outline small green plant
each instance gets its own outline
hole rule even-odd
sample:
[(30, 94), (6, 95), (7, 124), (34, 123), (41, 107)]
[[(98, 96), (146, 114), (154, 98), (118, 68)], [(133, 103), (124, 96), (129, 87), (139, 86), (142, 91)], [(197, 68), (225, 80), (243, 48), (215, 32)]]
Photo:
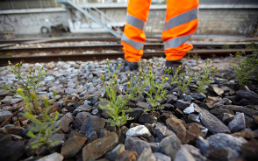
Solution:
[[(176, 84), (179, 89), (180, 89), (181, 93), (185, 93), (187, 89), (187, 88), (191, 82), (193, 78), (193, 75), (189, 75), (188, 77), (190, 78), (186, 79), (187, 75), (187, 73), (183, 72), (180, 74), (180, 73), (182, 66), (180, 65), (176, 70), (175, 68), (175, 72), (174, 72), (172, 77), (171, 80), (171, 84)], [(173, 68), (172, 70), (174, 70)]]
[[(237, 63), (239, 65), (233, 65), (233, 67), (235, 74), (237, 80), (240, 86), (244, 85), (245, 84), (249, 84), (252, 79), (258, 80), (258, 45), (257, 45), (254, 43), (253, 43), (247, 48), (256, 49), (252, 52), (254, 53), (250, 56), (247, 56), (245, 52), (237, 52), (235, 60)], [(237, 59), (239, 61), (236, 61)]]
[(197, 61), (199, 61), (201, 59), (199, 55), (197, 54), (192, 54), (193, 59)]
[(180, 78), (180, 73), (182, 65), (181, 67), (181, 65), (176, 69), (171, 68), (173, 69), (170, 68), (168, 69), (165, 68), (165, 72), (167, 69), (169, 73), (174, 70), (176, 71), (174, 72), (172, 77), (171, 80), (171, 84), (178, 84), (181, 77)]
[[(117, 78), (116, 74), (120, 68), (121, 66), (119, 63), (118, 67), (113, 75), (110, 74), (110, 63), (108, 59), (107, 60), (108, 70), (108, 74), (109, 82), (107, 86), (105, 83), (105, 79), (103, 75), (101, 75), (101, 79), (105, 88), (106, 93), (108, 97), (108, 99), (103, 98), (99, 99), (104, 103), (106, 103), (106, 105), (99, 105), (101, 109), (105, 110), (107, 113), (111, 118), (106, 120), (108, 122), (113, 126), (121, 127), (123, 125), (127, 123), (127, 121), (134, 119), (125, 113), (129, 112), (133, 110), (131, 108), (126, 106), (126, 105), (131, 98), (133, 98), (138, 95), (138, 91), (144, 87), (140, 83), (141, 79), (138, 79), (138, 83), (132, 87), (131, 82), (127, 82), (127, 89), (125, 95), (119, 95), (117, 96), (116, 88), (117, 82)], [(136, 79), (135, 76), (134, 79)]]
[[(44, 68), (36, 69), (29, 70), (29, 72), (26, 77), (21, 75), (22, 62), (18, 63), (14, 65), (9, 61), (9, 66), (11, 69), (11, 73), (13, 73), (16, 77), (18, 80), (18, 85), (16, 86), (7, 87), (4, 83), (3, 87), (4, 89), (12, 91), (14, 93), (16, 93), (17, 89), (20, 88), (22, 89), (23, 93), (29, 100), (29, 101), (32, 105), (31, 112), (38, 113), (38, 114), (42, 112), (42, 111), (38, 103), (38, 99), (35, 99), (31, 98), (31, 94), (34, 93), (36, 94), (36, 90), (40, 88), (39, 82), (44, 79), (47, 74), (47, 69), (44, 70)], [(29, 109), (24, 109), (27, 110)]]
[(187, 88), (191, 82), (193, 78), (193, 74), (189, 75), (187, 80), (186, 78), (187, 74), (186, 73), (182, 73), (178, 79), (177, 82), (179, 88), (182, 94), (184, 94), (186, 92)]
[[(44, 145), (48, 147), (46, 148), (50, 148), (55, 145), (56, 145), (61, 141), (57, 139), (53, 140), (49, 138), (60, 128), (57, 127), (59, 123), (58, 118), (59, 114), (56, 110), (54, 118), (51, 118), (48, 114), (48, 113), (50, 109), (49, 100), (46, 98), (44, 98), (44, 105), (45, 107), (43, 112), (42, 113), (41, 117), (37, 117), (30, 112), (32, 111), (25, 112), (23, 115), (33, 123), (28, 127), (29, 131), (26, 136), (28, 136), (35, 139), (35, 141), (30, 144), (30, 148), (32, 149), (36, 149)], [(31, 103), (37, 101), (38, 99), (35, 93), (31, 93), (31, 95), (29, 99), (26, 94), (23, 92), (21, 88), (20, 87), (17, 91), (17, 92), (23, 99), (28, 109), (31, 109), (32, 107)], [(56, 93), (54, 92), (53, 96), (55, 97)], [(34, 101), (31, 100), (32, 97)]]
[[(146, 92), (144, 93), (148, 96), (147, 100), (150, 104), (152, 108), (152, 112), (153, 111), (157, 109), (162, 109), (165, 108), (158, 103), (167, 96), (164, 86), (165, 82), (167, 82), (169, 78), (164, 75), (167, 75), (170, 70), (165, 69), (165, 74), (162, 75), (161, 79), (161, 83), (158, 83), (157, 80), (157, 69), (159, 68), (160, 64), (161, 63), (159, 63), (154, 73), (152, 73), (152, 71), (153, 70), (149, 70), (148, 74), (144, 76), (145, 81), (149, 87), (150, 88), (148, 92)], [(151, 62), (149, 62), (150, 69), (151, 69)]]
[(209, 67), (210, 59), (208, 59), (205, 64), (205, 67), (200, 69), (202, 70), (201, 71), (196, 73), (195, 76), (197, 79), (198, 86), (197, 90), (196, 88), (197, 92), (201, 93), (202, 92), (206, 92), (206, 88), (204, 87), (209, 86), (215, 75), (218, 71), (218, 69), (213, 67)]

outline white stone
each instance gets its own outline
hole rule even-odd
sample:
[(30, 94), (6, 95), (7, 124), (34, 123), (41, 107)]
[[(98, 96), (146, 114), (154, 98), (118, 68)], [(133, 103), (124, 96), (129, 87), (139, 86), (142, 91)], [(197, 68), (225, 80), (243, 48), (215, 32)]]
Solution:
[(183, 110), (185, 111), (182, 111), (186, 114), (190, 114), (194, 112), (195, 109), (194, 104), (195, 103), (191, 103), (190, 106)]
[(127, 136), (135, 137), (139, 136), (150, 137), (151, 135), (151, 134), (147, 128), (143, 125), (139, 125), (139, 126), (134, 127), (128, 130), (126, 133)]

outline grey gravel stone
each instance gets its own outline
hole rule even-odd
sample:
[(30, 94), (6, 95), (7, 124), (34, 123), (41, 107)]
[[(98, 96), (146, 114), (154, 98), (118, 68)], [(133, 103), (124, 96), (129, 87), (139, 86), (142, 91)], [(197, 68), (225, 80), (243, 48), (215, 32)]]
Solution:
[(181, 109), (179, 110), (183, 110), (188, 107), (189, 107), (190, 103), (187, 102), (182, 100), (177, 100), (177, 101), (174, 105), (175, 107)]
[(158, 153), (157, 152), (153, 153), (154, 157), (155, 155), (156, 161), (171, 161), (171, 158), (168, 156), (161, 153)]
[(194, 99), (198, 100), (202, 100), (206, 98), (206, 95), (202, 93), (192, 93), (191, 95)]
[(73, 112), (73, 113), (84, 112), (91, 112), (92, 108), (93, 107), (86, 104), (85, 104), (83, 105), (82, 105), (76, 108)]
[(51, 154), (36, 160), (37, 161), (63, 161), (63, 157), (64, 158), (61, 154), (54, 152), (56, 153), (53, 153)]
[(92, 137), (93, 133), (95, 136), (94, 132), (96, 132), (98, 135), (104, 127), (105, 125), (105, 119), (101, 118), (97, 116), (90, 116), (86, 118), (83, 123), (81, 127), (80, 133), (85, 134), (88, 138)]
[(227, 80), (222, 78), (216, 77), (214, 79), (215, 83), (220, 84), (227, 82)]
[(73, 132), (70, 137), (63, 145), (61, 150), (61, 154), (66, 158), (68, 158), (72, 157), (77, 154), (77, 153), (83, 146), (87, 139), (87, 137), (77, 132)]
[(135, 151), (138, 155), (139, 157), (140, 155), (143, 151), (146, 148), (150, 148), (150, 145), (146, 142), (135, 137), (133, 137), (127, 136), (125, 142), (125, 146), (126, 150), (128, 150)]
[(171, 94), (167, 96), (167, 103), (173, 104), (178, 100), (177, 96)]
[(127, 136), (136, 137), (141, 136), (146, 137), (150, 137), (151, 135), (151, 134), (147, 128), (143, 125), (140, 125), (129, 129), (126, 133)]
[(156, 161), (156, 159), (152, 152), (153, 151), (149, 148), (145, 148), (137, 160), (138, 161)]
[(181, 99), (183, 99), (185, 101), (191, 101), (196, 100), (190, 95), (182, 94), (180, 98)]
[(69, 126), (72, 121), (73, 121), (73, 117), (71, 113), (66, 113), (61, 119), (59, 125), (57, 126), (61, 128), (63, 132), (68, 132), (69, 130)]
[(13, 97), (11, 96), (6, 96), (5, 98), (0, 101), (5, 104), (10, 104)]
[(245, 119), (244, 113), (238, 113), (234, 118), (229, 124), (228, 126), (232, 133), (233, 132), (238, 132), (244, 130), (246, 128)]
[(228, 134), (224, 134), (222, 133), (220, 134), (216, 134), (211, 136), (207, 138), (207, 140), (213, 148), (217, 149), (218, 148), (227, 147), (231, 147), (229, 148), (235, 149), (235, 150), (240, 152), (241, 151), (241, 147), (244, 143), (248, 143), (247, 142), (244, 138), (240, 137), (235, 137)]
[(136, 105), (137, 108), (150, 109), (151, 109), (151, 107), (148, 103), (144, 102), (138, 102)]
[(164, 138), (160, 143), (161, 146), (165, 153), (166, 154), (172, 158), (170, 159), (174, 160), (175, 157), (177, 152), (181, 147), (181, 143), (180, 141), (174, 133), (173, 135), (171, 135), (167, 137)]
[(24, 99), (19, 98), (15, 98), (11, 100), (10, 104), (14, 104), (22, 101)]
[(200, 123), (200, 119), (199, 115), (194, 114), (190, 114), (189, 116), (188, 114), (188, 120), (192, 122)]
[(195, 159), (197, 161), (206, 161), (206, 157), (205, 157), (201, 154), (199, 149), (193, 146), (188, 144), (185, 144), (181, 146), (185, 148), (186, 148), (191, 155), (192, 153), (192, 155)]
[[(222, 117), (222, 121), (227, 124), (234, 119), (234, 115), (227, 113), (223, 113), (221, 117)], [(231, 130), (231, 129), (230, 128), (230, 130)]]
[(0, 137), (0, 160), (3, 161), (16, 161), (22, 159), (20, 158), (25, 152), (25, 141), (14, 141), (12, 138), (14, 137), (11, 135), (5, 135)]
[(153, 131), (158, 137), (161, 141), (164, 137), (175, 134), (172, 130), (168, 129), (168, 127), (163, 124), (162, 124), (158, 122), (156, 125), (156, 126)]
[(206, 156), (208, 153), (210, 149), (210, 145), (208, 141), (203, 138), (199, 136), (196, 141), (196, 147), (199, 148), (200, 151), (202, 155)]
[(80, 130), (83, 123), (86, 119), (86, 118), (90, 116), (90, 113), (86, 112), (81, 112), (77, 114), (75, 118), (73, 123), (75, 128)]
[(236, 96), (243, 99), (258, 99), (258, 95), (254, 92), (249, 90), (239, 90), (236, 92)]
[(127, 112), (126, 114), (127, 114), (135, 120), (138, 120), (139, 118), (143, 113), (143, 109), (141, 108), (133, 108), (131, 112)]
[(145, 112), (139, 117), (138, 121), (143, 124), (145, 123), (149, 123), (152, 124), (157, 122), (157, 117), (156, 117), (150, 113)]
[(212, 107), (215, 108), (217, 108), (223, 105), (228, 105), (232, 103), (232, 101), (227, 98), (222, 98), (224, 99), (217, 101), (219, 102), (214, 103)]
[(0, 123), (2, 123), (4, 121), (6, 121), (4, 120), (13, 116), (12, 112), (8, 111), (1, 111), (0, 114)]
[(246, 107), (233, 105), (225, 105), (220, 108), (225, 109), (231, 110), (237, 112), (241, 112), (248, 116), (252, 117), (254, 115), (258, 115), (258, 111), (256, 110), (251, 109)]
[(163, 103), (164, 110), (170, 111), (174, 110), (174, 106), (172, 104), (166, 103), (164, 105)]
[(182, 147), (177, 151), (174, 161), (195, 161), (194, 157), (188, 152), (186, 148)]
[(206, 110), (202, 110), (200, 114), (200, 118), (202, 123), (203, 123), (205, 127), (207, 127), (209, 131), (210, 131), (214, 134), (219, 133), (230, 133), (230, 131), (228, 127), (224, 124), (216, 117)]
[(164, 152), (160, 144), (161, 143), (156, 142), (154, 143), (149, 143), (150, 146), (152, 150), (152, 152), (157, 152), (164, 153)]

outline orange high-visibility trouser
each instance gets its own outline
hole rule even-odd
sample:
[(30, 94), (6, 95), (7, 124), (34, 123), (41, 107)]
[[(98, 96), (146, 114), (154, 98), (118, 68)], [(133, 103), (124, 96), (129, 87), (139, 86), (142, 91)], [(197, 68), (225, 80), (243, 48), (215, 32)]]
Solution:
[[(190, 44), (185, 44), (185, 41), (194, 33), (197, 28), (198, 22), (198, 8), (199, 0), (167, 0), (167, 9), (164, 29), (162, 33), (162, 39), (164, 43), (164, 51), (166, 55), (166, 60), (181, 60), (186, 54), (190, 50), (194, 47)], [(143, 46), (146, 41), (146, 37), (143, 30), (148, 16), (151, 0), (129, 0), (128, 8), (127, 9), (126, 24), (124, 29), (124, 33), (121, 40), (121, 44), (123, 45), (124, 56), (127, 61), (132, 62), (139, 62), (143, 53)]]

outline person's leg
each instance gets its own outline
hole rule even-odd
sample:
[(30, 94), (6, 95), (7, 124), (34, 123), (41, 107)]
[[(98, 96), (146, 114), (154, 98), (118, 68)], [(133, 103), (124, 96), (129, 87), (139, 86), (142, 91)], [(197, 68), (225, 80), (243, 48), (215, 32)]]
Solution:
[(149, 9), (151, 2), (151, 0), (129, 0), (128, 6), (127, 9), (126, 23), (121, 41), (122, 46), (123, 44), (124, 58), (129, 62), (139, 62), (143, 53), (143, 47), (146, 40), (146, 38), (143, 30), (148, 17)]
[(190, 44), (185, 44), (185, 41), (190, 38), (190, 36), (194, 33), (197, 28), (198, 22), (198, 8), (199, 0), (167, 0), (167, 10), (166, 14), (164, 31), (162, 33), (162, 39), (164, 43), (164, 53), (165, 51), (167, 61), (173, 62), (176, 61), (180, 60), (186, 55), (187, 51), (191, 50), (194, 47)]

